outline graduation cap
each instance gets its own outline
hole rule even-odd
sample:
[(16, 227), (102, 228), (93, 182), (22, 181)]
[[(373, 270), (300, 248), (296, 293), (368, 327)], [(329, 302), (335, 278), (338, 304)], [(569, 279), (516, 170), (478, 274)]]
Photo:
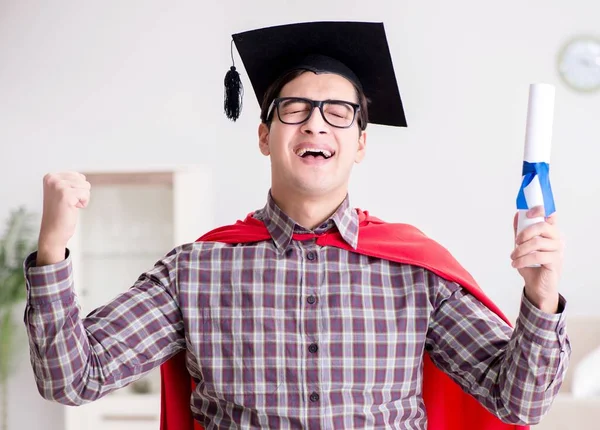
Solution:
[[(407, 125), (395, 75), (383, 23), (357, 22), (306, 22), (258, 29), (231, 35), (259, 102), (261, 104), (269, 86), (285, 73), (293, 70), (304, 69), (319, 73), (333, 73), (341, 75), (352, 82), (365, 93), (369, 101), (369, 123), (403, 127)], [(228, 72), (225, 79), (225, 114), (234, 121), (239, 117), (242, 105), (243, 88), (237, 71), (234, 64)]]

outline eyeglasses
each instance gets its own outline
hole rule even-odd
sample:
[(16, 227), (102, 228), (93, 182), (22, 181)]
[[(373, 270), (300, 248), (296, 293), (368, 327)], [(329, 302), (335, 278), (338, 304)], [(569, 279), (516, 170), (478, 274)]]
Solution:
[(282, 123), (292, 125), (300, 124), (308, 121), (312, 114), (314, 109), (318, 107), (325, 122), (330, 125), (337, 128), (348, 128), (352, 126), (355, 120), (357, 112), (361, 111), (359, 104), (338, 100), (333, 100), (317, 101), (304, 98), (294, 97), (283, 97), (274, 99), (269, 108), (267, 114), (267, 121), (270, 120), (274, 109), (276, 109), (279, 119)]

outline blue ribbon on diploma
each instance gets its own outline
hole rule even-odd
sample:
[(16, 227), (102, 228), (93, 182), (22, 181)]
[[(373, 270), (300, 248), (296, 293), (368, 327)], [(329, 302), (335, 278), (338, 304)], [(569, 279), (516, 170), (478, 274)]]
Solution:
[(549, 177), (549, 164), (544, 162), (530, 163), (524, 160), (522, 173), (523, 177), (522, 183), (517, 198), (517, 209), (530, 209), (525, 197), (524, 190), (533, 180), (537, 175), (541, 187), (546, 218), (555, 212), (555, 205)]

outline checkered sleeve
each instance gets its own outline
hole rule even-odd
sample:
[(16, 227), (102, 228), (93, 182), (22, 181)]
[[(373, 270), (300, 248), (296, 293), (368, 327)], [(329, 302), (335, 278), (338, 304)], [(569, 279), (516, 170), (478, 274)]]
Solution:
[(31, 362), (39, 392), (44, 398), (68, 405), (79, 405), (96, 399), (136, 380), (184, 347), (183, 323), (174, 288), (176, 279), (177, 254), (174, 250), (147, 272), (141, 275), (132, 287), (107, 304), (93, 311), (86, 317), (82, 319), (73, 286), (71, 260), (68, 252), (65, 260), (56, 264), (36, 267), (36, 253), (31, 254), (24, 263), (27, 292), (24, 320), (29, 340)]
[(560, 312), (556, 314), (547, 314), (536, 308), (523, 294), (520, 311), (514, 330), (479, 301), (456, 284), (437, 279), (434, 310), (426, 344), (433, 361), (465, 390), (472, 395), (487, 409), (505, 422), (514, 424), (531, 425), (538, 423), (547, 412), (562, 383), (569, 361), (571, 349), (566, 331), (565, 314), (566, 301), (560, 296)]

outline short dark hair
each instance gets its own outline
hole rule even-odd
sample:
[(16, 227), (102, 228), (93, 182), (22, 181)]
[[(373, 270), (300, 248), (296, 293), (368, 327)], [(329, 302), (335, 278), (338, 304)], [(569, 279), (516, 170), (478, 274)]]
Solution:
[[(308, 70), (302, 69), (295, 69), (284, 74), (271, 84), (266, 91), (261, 106), (261, 121), (269, 126), (272, 120), (267, 118), (268, 110), (273, 100), (279, 96), (284, 86), (304, 73), (308, 72)], [(361, 89), (354, 85), (360, 109), (357, 116), (357, 121), (361, 132), (366, 129), (368, 122), (368, 106), (369, 100)]]

